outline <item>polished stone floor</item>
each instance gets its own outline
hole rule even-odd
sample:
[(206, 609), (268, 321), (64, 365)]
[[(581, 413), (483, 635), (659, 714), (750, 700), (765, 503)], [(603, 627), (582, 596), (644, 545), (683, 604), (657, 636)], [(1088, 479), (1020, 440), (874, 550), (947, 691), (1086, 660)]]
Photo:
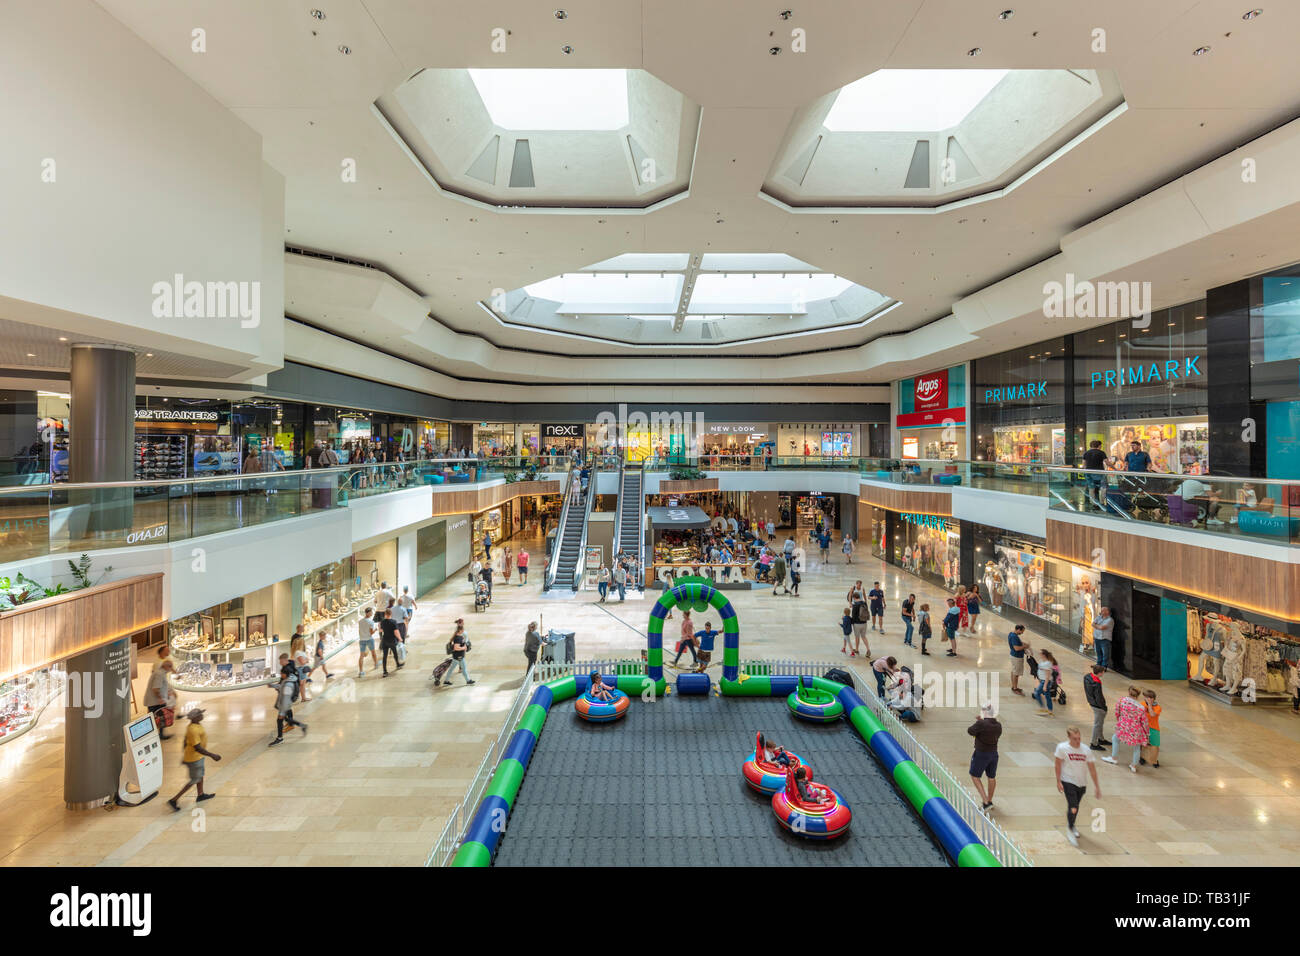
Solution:
[[(48, 710), (35, 730), (0, 747), (0, 862), (10, 865), (421, 865), (497, 731), (523, 676), (522, 636), (527, 623), (541, 615), (545, 626), (575, 631), (579, 659), (637, 655), (642, 645), (649, 600), (597, 605), (589, 593), (574, 600), (541, 599), (537, 573), (527, 587), (498, 583), (493, 608), (475, 615), (465, 578), (459, 574), (420, 600), (407, 668), (387, 680), (369, 672), (358, 681), (345, 653), (330, 664), (336, 675), (328, 691), (297, 711), (312, 729), (268, 750), (273, 731), (273, 693), (264, 687), (192, 697), (208, 707), (209, 746), (226, 759), (208, 767), (208, 783), (219, 796), (195, 809), (192, 790), (175, 814), (161, 798), (139, 808), (69, 812), (62, 806), (63, 734), (61, 710)], [(997, 672), (1003, 726), (999, 786), (992, 815), (1039, 865), (1290, 865), (1300, 841), (1300, 720), (1284, 709), (1228, 708), (1189, 690), (1183, 681), (1141, 682), (1158, 689), (1163, 706), (1161, 767), (1131, 774), (1126, 767), (1099, 764), (1103, 796), (1086, 796), (1080, 848), (1064, 839), (1064, 802), (1054, 787), (1051, 753), (1070, 722), (1091, 727), (1080, 681), (1088, 662), (1072, 651), (1029, 632), (1030, 644), (1051, 646), (1061, 663), (1070, 703), (1053, 718), (1039, 717), (1032, 701), (1011, 696), (1006, 675), (1006, 621), (986, 612), (980, 637), (962, 640), (957, 660), (933, 653), (923, 665), (938, 672)], [(882, 581), (889, 598), (886, 635), (871, 635), (873, 652), (892, 654), (915, 669), (923, 660), (902, 644), (897, 602), (911, 590), (937, 607), (942, 591), (874, 558), (846, 567), (835, 547), (828, 567), (813, 557), (799, 598), (762, 591), (729, 593), (742, 622), (742, 657), (833, 659), (840, 656), (839, 618), (853, 580)], [(965, 782), (974, 703), (929, 709), (912, 732)], [(428, 677), (457, 616), (465, 616), (474, 645), (469, 666), (477, 684), (435, 689)], [(181, 784), (180, 739), (166, 742), (164, 798)], [(1112, 674), (1104, 683), (1111, 703), (1130, 682)], [(142, 666), (136, 694), (142, 693), (148, 667)]]

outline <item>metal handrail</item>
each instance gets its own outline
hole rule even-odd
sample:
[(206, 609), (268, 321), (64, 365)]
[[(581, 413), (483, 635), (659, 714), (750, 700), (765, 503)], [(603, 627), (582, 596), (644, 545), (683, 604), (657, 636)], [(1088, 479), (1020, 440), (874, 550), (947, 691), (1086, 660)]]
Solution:
[(568, 516), (574, 481), (579, 480), (578, 471), (571, 462), (562, 493), (562, 507), (559, 515), (554, 546), (548, 559), (542, 582), (542, 591), (548, 591), (553, 587), (562, 543), (564, 530)]
[(581, 589), (582, 580), (585, 572), (586, 548), (591, 515), (594, 501), (597, 495), (598, 461), (593, 457), (590, 467), (590, 472), (584, 505), (583, 522), (579, 544), (579, 549), (572, 582), (572, 590), (576, 592)]

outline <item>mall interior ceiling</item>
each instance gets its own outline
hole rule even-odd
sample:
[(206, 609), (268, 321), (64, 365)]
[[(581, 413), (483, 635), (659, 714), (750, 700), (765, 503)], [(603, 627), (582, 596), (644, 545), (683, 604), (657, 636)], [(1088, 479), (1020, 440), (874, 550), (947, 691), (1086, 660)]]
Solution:
[[(151, 0), (11, 2), (0, 61), (4, 88), (30, 92), (0, 102), (8, 143), (0, 162), (8, 227), (0, 241), (0, 387), (66, 387), (72, 343), (112, 343), (136, 350), (138, 380), (156, 390), (255, 395), (286, 363), (334, 371), (447, 399), (490, 402), (765, 401), (836, 404), (889, 402), (888, 382), (1116, 319), (1118, 287), (1148, 311), (1195, 300), (1209, 289), (1300, 260), (1299, 79), (1289, 47), (1300, 26), (1300, 5), (1280, 4), (1258, 13), (1237, 2), (1056, 4), (927, 0), (689, 4), (681, 0), (576, 0), (558, 8), (525, 0), (449, 5), (398, 0), (314, 0), (317, 4)], [(1051, 284), (1121, 283), (1086, 309), (1051, 310)]]

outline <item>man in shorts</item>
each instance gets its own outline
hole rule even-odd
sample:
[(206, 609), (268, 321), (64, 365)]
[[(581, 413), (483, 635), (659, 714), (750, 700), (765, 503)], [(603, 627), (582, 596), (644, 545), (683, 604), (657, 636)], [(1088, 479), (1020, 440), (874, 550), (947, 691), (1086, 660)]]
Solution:
[(881, 634), (885, 633), (883, 629), (885, 608), (885, 595), (878, 581), (876, 581), (867, 596), (869, 602), (872, 628), (878, 630)]
[(699, 650), (697, 656), (697, 663), (696, 672), (704, 673), (711, 660), (715, 639), (719, 632), (711, 627), (711, 621), (705, 620), (704, 629), (693, 634), (699, 643)]
[(205, 757), (209, 757), (218, 762), (223, 758), (219, 755), (206, 749), (207, 735), (201, 724), (206, 711), (196, 706), (187, 713), (190, 723), (186, 730), (182, 762), (188, 772), (188, 783), (172, 798), (168, 802), (174, 811), (180, 811), (178, 800), (192, 787), (197, 787), (197, 803), (213, 798), (216, 794), (204, 792)]
[(1023, 675), (1025, 667), (1025, 657), (1030, 648), (1022, 639), (1025, 629), (1024, 625), (1017, 624), (1008, 635), (1008, 642), (1010, 650), (1010, 668), (1011, 692), (1024, 697), (1024, 692), (1019, 686), (1019, 679)]
[[(968, 733), (976, 739), (969, 770), (972, 781), (982, 801), (982, 808), (985, 812), (993, 807), (993, 799), (996, 786), (996, 775), (998, 763), (998, 742), (1003, 729), (995, 714), (995, 706), (990, 703), (983, 706), (975, 722), (968, 729)], [(986, 776), (987, 784), (983, 780)]]
[(358, 677), (364, 676), (364, 661), (366, 653), (369, 652), (372, 660), (372, 668), (380, 666), (376, 652), (374, 638), (375, 633), (378, 628), (372, 617), (373, 611), (372, 607), (366, 607), (363, 616), (358, 622), (359, 651), (358, 668)]

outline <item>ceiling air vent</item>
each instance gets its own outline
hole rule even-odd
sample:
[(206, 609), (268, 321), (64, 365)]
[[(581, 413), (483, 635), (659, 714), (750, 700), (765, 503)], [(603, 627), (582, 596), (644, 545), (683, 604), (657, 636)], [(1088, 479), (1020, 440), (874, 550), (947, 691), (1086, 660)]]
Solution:
[(526, 188), (535, 186), (529, 141), (525, 139), (515, 140), (513, 160), (509, 180), (509, 186), (513, 188)]
[(819, 134), (796, 158), (785, 170), (784, 175), (802, 186), (816, 152), (819, 147), (823, 137)]
[(491, 185), (495, 185), (497, 173), (497, 163), (500, 140), (500, 135), (494, 135), (467, 171), (465, 175)]
[(930, 188), (930, 145), (929, 140), (917, 140), (904, 184), (904, 188)]

